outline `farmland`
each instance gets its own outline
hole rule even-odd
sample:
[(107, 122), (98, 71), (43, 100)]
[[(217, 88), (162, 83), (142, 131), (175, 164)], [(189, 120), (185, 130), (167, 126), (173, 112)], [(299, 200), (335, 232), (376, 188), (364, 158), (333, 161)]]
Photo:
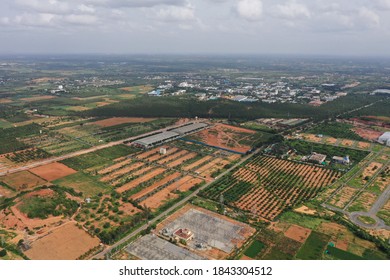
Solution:
[(223, 177), (204, 191), (201, 195), (218, 201), (222, 196), (225, 203), (236, 207), (263, 219), (268, 220), (273, 220), (287, 208), (307, 200), (314, 198), (321, 190), (335, 181), (341, 174), (335, 171), (324, 169), (320, 167), (283, 160), (272, 157), (261, 156), (259, 155), (247, 162), (242, 166), (236, 169), (228, 176)]

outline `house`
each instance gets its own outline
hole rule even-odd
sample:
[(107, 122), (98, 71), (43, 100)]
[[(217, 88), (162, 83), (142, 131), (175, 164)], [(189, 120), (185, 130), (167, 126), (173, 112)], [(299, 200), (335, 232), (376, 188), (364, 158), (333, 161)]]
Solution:
[(325, 155), (313, 152), (311, 156), (309, 157), (308, 161), (311, 162), (321, 164), (324, 162), (327, 156)]
[(194, 236), (193, 232), (186, 228), (181, 228), (177, 230), (173, 233), (173, 235), (174, 237), (180, 239), (178, 240), (183, 240), (187, 242), (193, 239), (194, 237)]
[(333, 162), (346, 165), (350, 164), (350, 161), (349, 156), (341, 157), (337, 156), (333, 156), (332, 158)]

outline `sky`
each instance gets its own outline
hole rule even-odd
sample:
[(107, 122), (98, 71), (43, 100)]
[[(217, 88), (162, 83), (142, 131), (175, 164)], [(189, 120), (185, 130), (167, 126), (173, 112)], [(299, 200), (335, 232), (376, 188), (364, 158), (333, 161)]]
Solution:
[(390, 0), (194, 0), (0, 0), (0, 54), (140, 54), (285, 54), (373, 56), (390, 56)]

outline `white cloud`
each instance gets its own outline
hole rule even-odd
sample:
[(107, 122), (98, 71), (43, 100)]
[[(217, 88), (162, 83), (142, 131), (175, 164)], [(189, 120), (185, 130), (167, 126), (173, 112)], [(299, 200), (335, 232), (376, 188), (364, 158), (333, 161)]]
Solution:
[(375, 7), (379, 9), (388, 10), (390, 9), (390, 0), (373, 0)]
[(196, 19), (194, 12), (194, 8), (191, 6), (182, 7), (172, 6), (167, 6), (169, 7), (164, 7), (159, 9), (157, 12), (157, 16), (160, 20), (167, 21), (191, 21)]
[(237, 10), (238, 15), (243, 18), (250, 21), (256, 21), (261, 19), (263, 12), (263, 5), (262, 1), (258, 0), (239, 0), (239, 1), (236, 8)]
[(371, 10), (365, 7), (363, 7), (359, 9), (359, 17), (372, 27), (376, 27), (380, 26), (380, 18), (378, 14)]
[(288, 2), (284, 4), (280, 4), (276, 6), (278, 16), (288, 19), (302, 19), (309, 18), (311, 17), (311, 13), (306, 5), (297, 2), (293, 0)]

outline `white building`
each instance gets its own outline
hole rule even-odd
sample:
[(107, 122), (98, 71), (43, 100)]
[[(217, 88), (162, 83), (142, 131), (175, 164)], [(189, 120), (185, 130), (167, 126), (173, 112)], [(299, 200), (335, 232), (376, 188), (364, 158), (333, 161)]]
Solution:
[(378, 142), (382, 144), (384, 144), (388, 146), (390, 146), (390, 132), (386, 132), (378, 138)]

